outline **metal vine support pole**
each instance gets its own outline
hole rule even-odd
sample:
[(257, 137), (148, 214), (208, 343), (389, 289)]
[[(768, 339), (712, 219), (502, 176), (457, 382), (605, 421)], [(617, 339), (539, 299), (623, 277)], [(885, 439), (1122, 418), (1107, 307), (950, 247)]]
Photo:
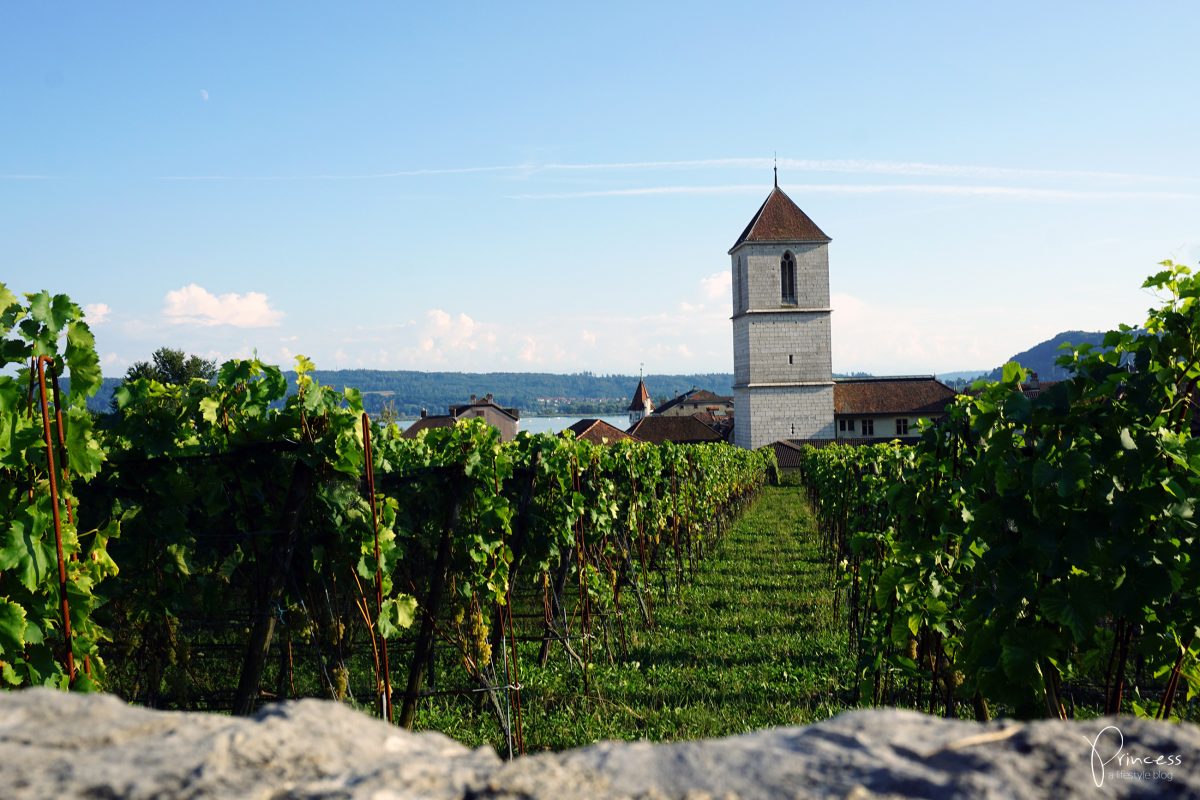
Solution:
[[(383, 596), (379, 536), (379, 526), (374, 476), (369, 415), (363, 411), (362, 418), (366, 480), (372, 513), (374, 540), (374, 550), (376, 563), (375, 584), (378, 615), (382, 615)], [(386, 637), (382, 642), (383, 695), (381, 699), (383, 716), (390, 723), (392, 719), (392, 697), (389, 660)]]
[(67, 593), (67, 578), (63, 547), (59, 500), (53, 442), (50, 423), (45, 375), (46, 363), (53, 364), (53, 359), (47, 356), (39, 356), (36, 363), (40, 390), (40, 402), (47, 453), (49, 486), (51, 495), (58, 565), (60, 599), (63, 622), (63, 632), (66, 650), (65, 661), (70, 682), (74, 683), (75, 675), (70, 614)]
[[(57, 423), (57, 435), (59, 447), (59, 462), (62, 472), (63, 485), (69, 485), (70, 480), (69, 461), (65, 436), (65, 429), (62, 411), (61, 394), (57, 373), (51, 372), (51, 383)], [(73, 509), (69, 495), (66, 499), (67, 520), (69, 524), (74, 526)], [(90, 677), (92, 673), (89, 654), (84, 656), (84, 673)], [(78, 561), (78, 553), (71, 554), (71, 561)]]

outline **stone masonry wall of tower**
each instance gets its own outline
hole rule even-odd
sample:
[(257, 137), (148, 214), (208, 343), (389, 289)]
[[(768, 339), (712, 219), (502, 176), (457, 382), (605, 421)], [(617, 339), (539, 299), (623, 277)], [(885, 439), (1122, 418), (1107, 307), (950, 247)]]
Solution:
[[(828, 239), (783, 192), (776, 188), (764, 203), (737, 245), (730, 251), (733, 276), (735, 411), (734, 441), (738, 446), (755, 448), (783, 439), (833, 438), (834, 428), (828, 259)], [(781, 292), (781, 262), (785, 253), (791, 253), (795, 260), (796, 304), (787, 303)]]

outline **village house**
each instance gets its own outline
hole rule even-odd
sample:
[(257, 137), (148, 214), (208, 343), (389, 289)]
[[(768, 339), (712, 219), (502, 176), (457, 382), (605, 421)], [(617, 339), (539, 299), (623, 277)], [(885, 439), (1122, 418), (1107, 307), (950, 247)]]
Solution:
[(660, 406), (654, 413), (666, 416), (691, 416), (699, 412), (708, 414), (714, 417), (733, 417), (733, 397), (719, 396), (707, 390), (694, 388), (679, 395)]
[(709, 391), (695, 388), (674, 398), (655, 409), (643, 379), (640, 379), (628, 409), (631, 426), (626, 432), (637, 438), (653, 442), (670, 441), (681, 443), (728, 441), (733, 431), (733, 404), (731, 398), (717, 395)]
[(502, 441), (513, 441), (519, 429), (520, 410), (513, 408), (507, 408), (497, 405), (494, 401), (493, 395), (489, 393), (482, 398), (472, 395), (469, 403), (452, 405), (447, 415), (430, 415), (423, 409), (419, 418), (403, 432), (402, 437), (413, 438), (422, 430), (437, 427), (451, 427), (458, 421), (463, 419), (480, 418), (493, 427), (499, 430)]
[(953, 390), (931, 375), (836, 379), (834, 389), (834, 411), (837, 439), (871, 440), (872, 439), (914, 441), (919, 438), (917, 419), (937, 420), (944, 416), (946, 406), (957, 396)]

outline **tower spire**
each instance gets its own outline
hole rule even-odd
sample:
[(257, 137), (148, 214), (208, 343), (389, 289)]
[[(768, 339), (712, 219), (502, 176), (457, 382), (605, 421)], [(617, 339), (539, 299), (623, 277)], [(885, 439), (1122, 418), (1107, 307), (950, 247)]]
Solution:
[(774, 172), (774, 184), (775, 188), (778, 188), (778, 178), (777, 155), (777, 151), (774, 156), (774, 166), (773, 170)]

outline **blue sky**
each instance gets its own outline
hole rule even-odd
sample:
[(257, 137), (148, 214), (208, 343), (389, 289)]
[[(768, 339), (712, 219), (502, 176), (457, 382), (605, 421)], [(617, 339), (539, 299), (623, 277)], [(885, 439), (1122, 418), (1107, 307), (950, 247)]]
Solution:
[(835, 370), (897, 374), (985, 368), (1059, 331), (1139, 323), (1154, 300), (1138, 287), (1160, 259), (1200, 262), (1200, 71), (1194, 60), (1200, 9), (1191, 3), (795, 3), (577, 4), (9, 3), (0, 12), (0, 279), (14, 290), (64, 292), (89, 309), (107, 375), (115, 375), (164, 344), (220, 359), (253, 353), (283, 365), (302, 352), (326, 368), (636, 372), (732, 371), (728, 248), (770, 189), (772, 156), (778, 152), (780, 185), (831, 237)]

